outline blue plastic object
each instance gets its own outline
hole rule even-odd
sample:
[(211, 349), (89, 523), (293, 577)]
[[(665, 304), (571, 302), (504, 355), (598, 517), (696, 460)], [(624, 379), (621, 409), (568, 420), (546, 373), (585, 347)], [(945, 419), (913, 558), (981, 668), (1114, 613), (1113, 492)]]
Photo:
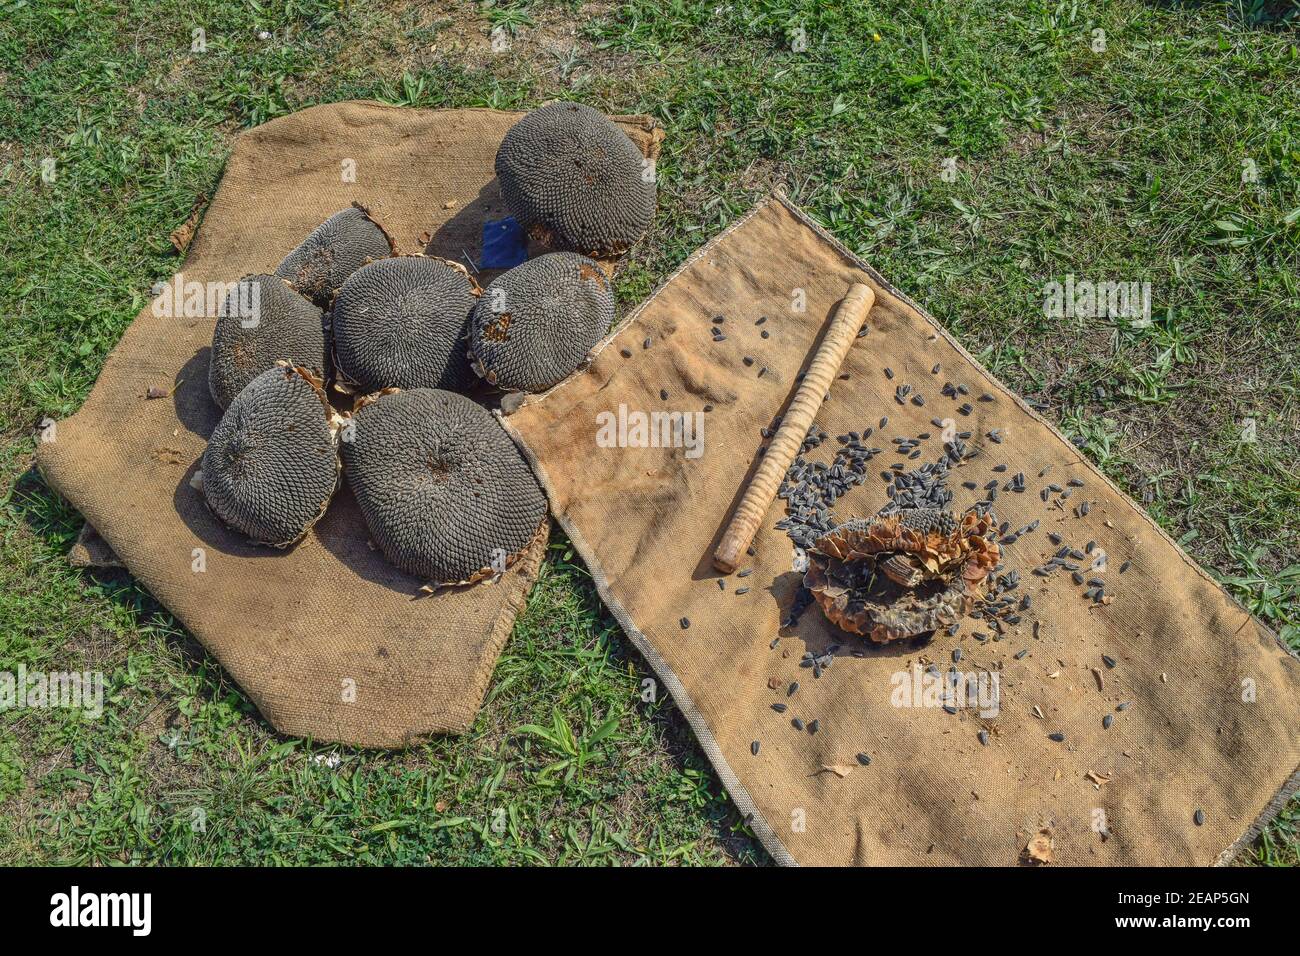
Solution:
[(511, 268), (527, 260), (527, 238), (514, 216), (497, 221), (486, 221), (483, 227), (482, 260), (479, 267), (487, 269)]

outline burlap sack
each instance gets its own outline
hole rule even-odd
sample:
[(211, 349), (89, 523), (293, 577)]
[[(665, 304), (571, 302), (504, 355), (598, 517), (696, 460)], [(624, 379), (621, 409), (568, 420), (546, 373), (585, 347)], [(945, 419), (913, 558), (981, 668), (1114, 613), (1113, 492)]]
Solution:
[[(465, 731), (477, 712), (494, 664), (544, 554), (545, 537), (499, 582), (420, 597), (418, 581), (393, 569), (372, 547), (355, 503), (344, 487), (306, 540), (288, 552), (252, 546), (217, 523), (189, 483), (219, 413), (207, 392), (207, 365), (213, 318), (158, 318), (151, 305), (139, 314), (109, 357), (91, 396), (74, 416), (56, 424), (38, 450), (38, 465), (50, 484), (84, 514), (108, 548), (78, 546), (76, 560), (103, 561), (112, 552), (209, 649), (276, 729), (285, 733), (362, 746), (403, 747), (433, 733)], [(354, 200), (367, 205), (395, 238), (399, 253), (428, 251), (467, 263), (479, 261), (483, 221), (507, 216), (494, 180), (493, 163), (498, 144), (521, 114), (488, 110), (415, 111), (359, 101), (316, 107), (266, 124), (240, 136), (180, 275), (186, 282), (231, 281), (249, 273), (269, 271), (319, 223)], [(663, 136), (647, 118), (614, 118), (650, 157)], [(165, 399), (145, 399), (150, 387), (176, 391)]]
[[(786, 202), (769, 201), (696, 254), (606, 342), (591, 368), (530, 401), (504, 421), (529, 450), (557, 517), (591, 570), (601, 595), (683, 710), (736, 803), (777, 861), (810, 864), (1014, 864), (1041, 829), (1055, 861), (1068, 864), (1208, 864), (1230, 858), (1297, 786), (1300, 664), (1053, 428), (986, 372), (925, 313)], [(832, 309), (854, 280), (870, 284), (877, 296), (867, 335), (855, 344), (818, 420), (832, 435), (891, 420), (871, 441), (888, 449), (890, 437), (937, 431), (931, 418), (953, 416), (983, 451), (951, 480), (958, 508), (981, 498), (985, 481), (1025, 473), (1028, 491), (1000, 495), (996, 513), (1017, 528), (1039, 518), (1041, 527), (1006, 548), (1007, 566), (1020, 568), (1034, 605), (1001, 641), (977, 642), (969, 619), (957, 636), (880, 647), (834, 633), (814, 606), (793, 630), (779, 630), (795, 584), (790, 542), (773, 524), (784, 514), (778, 501), (757, 538), (752, 575), (718, 584), (710, 560), (768, 425), (792, 395), (798, 374)], [(959, 646), (962, 672), (988, 671), (999, 676), (999, 715), (891, 704), (895, 675), (932, 660), (945, 672)], [(690, 459), (682, 448), (600, 447), (597, 415), (620, 411), (700, 411), (706, 404), (703, 456)], [(1090, 606), (1064, 572), (1045, 580), (1029, 572), (1055, 552), (1050, 530), (1081, 547), (1089, 539), (1108, 552), (1109, 606)], [(884, 481), (869, 481), (836, 504), (840, 517), (873, 514), (885, 502)], [(1086, 483), (1059, 509), (1042, 501), (1040, 488), (1075, 477)], [(939, 391), (946, 380), (969, 386), (973, 413), (963, 418)], [(806, 649), (821, 653), (832, 643), (844, 644), (820, 679), (800, 663)], [(926, 397), (925, 407), (894, 402), (894, 388), (907, 381)], [(721, 313), (727, 341), (712, 341), (709, 321)], [(792, 727), (794, 717), (820, 721), (816, 735)], [(874, 460), (872, 474), (901, 457), (887, 453)], [(909, 468), (934, 459), (934, 441)], [(1005, 438), (999, 446), (984, 436), (996, 427)], [(1091, 501), (1086, 518), (1072, 509)], [(807, 312), (791, 310), (801, 295)]]

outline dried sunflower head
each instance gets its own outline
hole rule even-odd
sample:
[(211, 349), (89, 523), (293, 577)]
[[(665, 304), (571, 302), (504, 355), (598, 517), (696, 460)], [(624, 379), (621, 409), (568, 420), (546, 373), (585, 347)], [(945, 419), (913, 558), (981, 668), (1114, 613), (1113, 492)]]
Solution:
[(997, 521), (990, 512), (967, 511), (958, 519), (950, 512), (933, 509), (909, 509), (890, 515), (845, 522), (816, 540), (809, 554), (809, 566), (804, 582), (830, 621), (846, 631), (864, 636), (880, 643), (916, 636), (956, 623), (982, 595), (982, 585), (1000, 561), (999, 546), (989, 535)]

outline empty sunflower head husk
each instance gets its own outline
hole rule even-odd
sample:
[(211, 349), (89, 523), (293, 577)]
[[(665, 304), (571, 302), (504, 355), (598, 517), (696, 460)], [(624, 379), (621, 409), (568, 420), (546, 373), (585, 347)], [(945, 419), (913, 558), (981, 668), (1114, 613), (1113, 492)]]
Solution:
[(830, 621), (843, 630), (882, 643), (918, 636), (956, 623), (983, 597), (983, 582), (1000, 563), (999, 545), (988, 536), (997, 525), (992, 513), (970, 510), (957, 519), (951, 513), (933, 509), (913, 509), (886, 516), (847, 521), (815, 540), (803, 582)]

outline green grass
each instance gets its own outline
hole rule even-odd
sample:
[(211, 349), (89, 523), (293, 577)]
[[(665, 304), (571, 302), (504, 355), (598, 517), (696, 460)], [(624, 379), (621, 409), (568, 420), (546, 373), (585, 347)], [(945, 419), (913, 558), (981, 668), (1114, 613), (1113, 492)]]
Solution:
[[(585, 571), (557, 537), (471, 734), (398, 754), (373, 754), (277, 738), (197, 643), (127, 575), (74, 572), (62, 558), (80, 522), (30, 471), (36, 422), (75, 411), (125, 326), (178, 263), (166, 240), (200, 193), (212, 194), (234, 134), (310, 104), (364, 96), (412, 106), (528, 107), (560, 95), (616, 111), (653, 113), (670, 131), (659, 168), (662, 212), (618, 280), (624, 307), (640, 299), (682, 259), (777, 184), (919, 301), (1004, 380), (1036, 403), (1203, 564), (1296, 647), (1300, 632), (1300, 105), (1295, 3), (813, 2), (517, 3), (366, 6), (307, 0), (255, 5), (224, 0), (0, 0), (0, 659), (0, 669), (101, 669), (110, 679), (110, 704), (99, 722), (59, 710), (0, 713), (0, 862), (765, 863), (669, 700), (641, 701), (647, 668), (597, 601)], [(1041, 287), (1066, 275), (1152, 283), (1153, 323), (1044, 318)], [(1258, 863), (1300, 863), (1294, 802), (1251, 850)], [(488, 34), (495, 27), (513, 48), (494, 55)], [(1242, 183), (1243, 159), (1254, 162), (1258, 182)], [(957, 159), (955, 182), (939, 176), (948, 157)], [(191, 52), (196, 28), (205, 31), (206, 52)], [(43, 160), (54, 160), (55, 181), (42, 181)]]

